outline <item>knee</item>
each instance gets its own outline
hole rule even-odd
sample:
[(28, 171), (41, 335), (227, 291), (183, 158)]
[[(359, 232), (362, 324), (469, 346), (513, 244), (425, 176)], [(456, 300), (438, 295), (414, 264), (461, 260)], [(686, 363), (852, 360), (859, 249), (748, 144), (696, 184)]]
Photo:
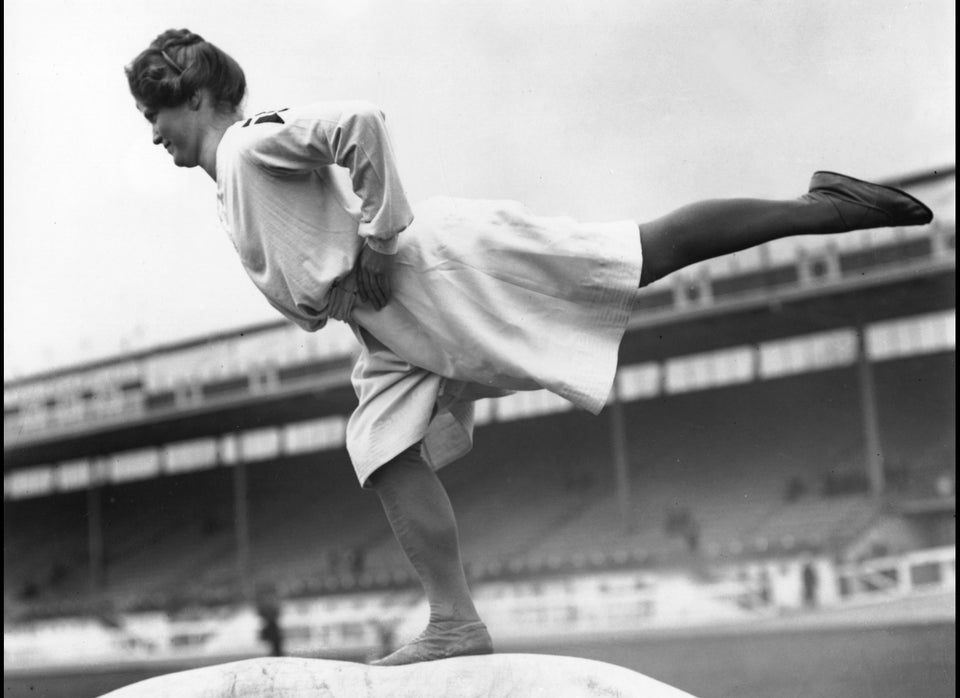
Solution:
[(665, 242), (667, 241), (655, 231), (641, 224), (640, 229), (640, 248), (641, 252), (640, 281), (639, 287), (643, 288), (662, 278), (678, 267), (673, 259), (677, 251)]
[(638, 288), (643, 288), (656, 281), (663, 276), (658, 273), (646, 257), (643, 261)]
[(426, 471), (432, 472), (427, 464), (420, 455), (420, 444), (417, 443), (402, 452), (381, 466), (371, 474), (368, 480), (368, 486), (382, 496), (391, 493), (416, 479), (418, 475)]
[(638, 225), (641, 244), (642, 263), (639, 287), (644, 287), (662, 278), (678, 268), (679, 264), (677, 260), (681, 252), (678, 248), (676, 240), (671, 240), (663, 227), (654, 222)]
[(381, 466), (371, 474), (368, 480), (368, 487), (382, 497), (396, 489), (398, 485), (402, 485), (404, 478), (403, 476), (404, 466), (393, 461), (389, 461)]

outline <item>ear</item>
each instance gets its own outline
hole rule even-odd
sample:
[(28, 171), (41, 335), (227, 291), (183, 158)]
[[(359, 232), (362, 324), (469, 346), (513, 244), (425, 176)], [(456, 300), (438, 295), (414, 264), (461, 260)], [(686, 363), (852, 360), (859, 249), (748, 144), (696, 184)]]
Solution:
[(203, 104), (206, 94), (203, 90), (198, 90), (187, 100), (187, 104), (192, 111), (198, 111)]

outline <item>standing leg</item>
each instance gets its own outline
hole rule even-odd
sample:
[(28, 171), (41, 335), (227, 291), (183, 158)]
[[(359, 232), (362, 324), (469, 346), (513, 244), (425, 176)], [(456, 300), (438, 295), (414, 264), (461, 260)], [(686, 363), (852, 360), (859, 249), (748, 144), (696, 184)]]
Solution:
[(377, 470), (369, 482), (381, 499), (384, 509), (398, 542), (420, 578), (430, 606), (430, 621), (422, 636), (375, 664), (382, 665), (398, 665), (462, 655), (485, 654), (493, 651), (491, 639), (474, 606), (462, 564), (456, 520), (447, 493), (435, 473), (421, 457), (418, 443)]
[(926, 206), (903, 191), (828, 172), (819, 172), (814, 175), (809, 192), (798, 199), (783, 201), (749, 199), (709, 200), (685, 206), (661, 218), (640, 225), (641, 242), (644, 254), (640, 285), (644, 286), (690, 264), (742, 250), (783, 237), (802, 235), (835, 233), (869, 228), (926, 224), (932, 220), (932, 214)]

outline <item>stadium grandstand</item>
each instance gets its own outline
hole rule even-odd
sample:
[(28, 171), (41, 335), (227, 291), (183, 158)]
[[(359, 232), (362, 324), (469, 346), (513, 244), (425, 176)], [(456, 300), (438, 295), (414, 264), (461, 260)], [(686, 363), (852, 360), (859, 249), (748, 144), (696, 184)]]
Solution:
[[(902, 176), (895, 182), (928, 203), (937, 215), (930, 226), (781, 241), (692, 267), (642, 291), (622, 346), (619, 375), (605, 411), (597, 418), (544, 391), (479, 402), (475, 447), (465, 459), (440, 471), (458, 515), (467, 570), (493, 635), (520, 646), (531, 638), (640, 633), (663, 628), (771, 622), (810, 607), (841, 611), (881, 601), (939, 598), (955, 589), (955, 166)], [(4, 589), (5, 667), (237, 656), (261, 652), (257, 606), (265, 593), (282, 601), (288, 651), (314, 656), (358, 658), (377, 650), (386, 635), (416, 631), (426, 610), (415, 577), (394, 541), (375, 495), (360, 490), (344, 447), (345, 423), (356, 401), (349, 379), (356, 348), (348, 328), (338, 324), (313, 335), (278, 321), (4, 382)]]

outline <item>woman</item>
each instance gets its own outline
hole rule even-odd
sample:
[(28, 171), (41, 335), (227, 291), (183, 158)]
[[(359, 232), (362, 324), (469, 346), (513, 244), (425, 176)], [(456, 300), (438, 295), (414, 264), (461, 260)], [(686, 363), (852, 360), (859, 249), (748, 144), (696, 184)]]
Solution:
[(464, 574), (453, 511), (434, 470), (468, 452), (472, 436), (472, 400), (513, 391), (546, 388), (595, 413), (603, 407), (614, 378), (618, 349), (637, 289), (687, 265), (787, 236), (928, 223), (933, 215), (926, 206), (903, 192), (823, 171), (814, 175), (809, 192), (790, 202), (743, 199), (699, 202), (644, 224), (627, 221), (587, 225), (563, 218), (538, 218), (516, 202), (433, 199), (418, 207), (416, 219), (404, 195), (382, 113), (364, 103), (328, 103), (244, 117), (240, 110), (246, 87), (243, 71), (229, 55), (187, 30), (165, 31), (125, 69), (138, 107), (152, 125), (154, 143), (164, 146), (179, 167), (202, 167), (217, 183), (220, 217), (250, 277), (276, 309), (308, 331), (318, 330), (331, 318), (349, 323), (363, 348), (351, 378), (360, 401), (348, 424), (347, 447), (361, 484), (377, 492), (399, 543), (421, 579), (430, 605), (430, 622), (421, 636), (377, 663), (395, 665), (493, 651), (491, 639), (474, 606)]

